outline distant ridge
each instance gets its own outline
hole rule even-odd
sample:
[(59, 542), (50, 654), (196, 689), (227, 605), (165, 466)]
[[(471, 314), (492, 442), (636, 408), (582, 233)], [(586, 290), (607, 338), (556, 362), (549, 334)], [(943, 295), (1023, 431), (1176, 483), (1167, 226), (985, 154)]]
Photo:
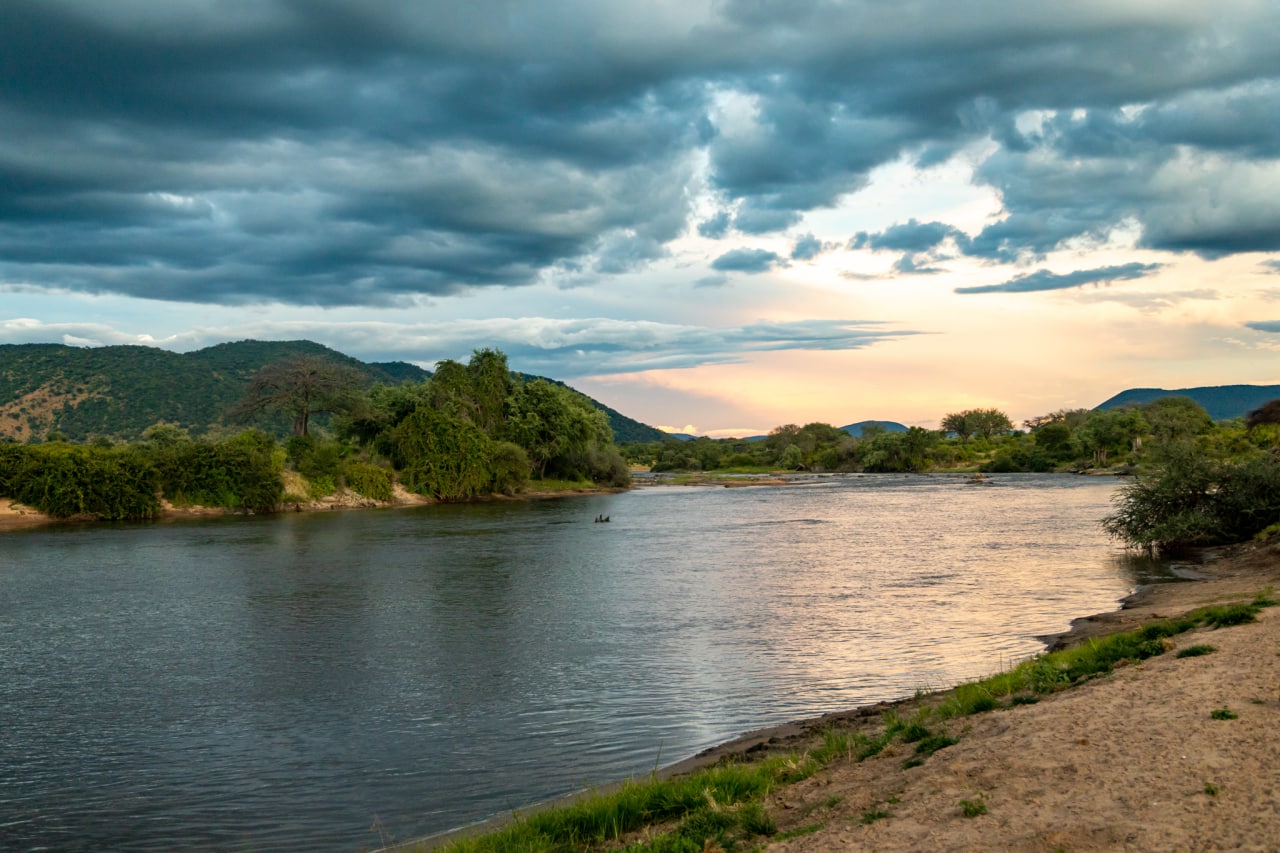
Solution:
[(865, 420), (857, 423), (847, 425), (839, 428), (854, 437), (860, 438), (864, 429), (869, 426), (878, 426), (883, 428), (887, 432), (907, 432), (910, 430), (906, 426), (896, 422), (875, 420)]
[[(216, 345), (184, 354), (147, 346), (76, 347), (59, 344), (0, 344), (0, 441), (38, 441), (53, 430), (78, 443), (98, 436), (127, 441), (137, 440), (144, 429), (160, 421), (172, 422), (198, 436), (223, 426), (224, 412), (242, 396), (252, 375), (265, 365), (291, 356), (316, 356), (354, 368), (371, 383), (420, 382), (432, 373), (405, 361), (367, 363), (312, 341), (267, 341), (247, 340)], [(656, 440), (665, 434), (582, 395), (607, 415), (617, 440)], [(290, 425), (287, 419), (261, 424), (277, 434), (287, 434)]]
[(1179, 396), (1188, 397), (1204, 408), (1214, 420), (1227, 420), (1244, 416), (1265, 403), (1280, 397), (1280, 385), (1227, 385), (1178, 389), (1138, 388), (1122, 391), (1097, 406), (1095, 410), (1106, 410), (1135, 405), (1143, 405), (1164, 397)]

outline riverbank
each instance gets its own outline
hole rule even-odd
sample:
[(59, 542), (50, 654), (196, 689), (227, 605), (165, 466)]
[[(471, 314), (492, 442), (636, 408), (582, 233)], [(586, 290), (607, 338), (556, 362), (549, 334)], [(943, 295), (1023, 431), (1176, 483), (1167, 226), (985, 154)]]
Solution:
[[(873, 742), (886, 731), (886, 720), (926, 719), (933, 733), (955, 741), (916, 764), (917, 746), (898, 737), (873, 756), (861, 757), (851, 749), (801, 781), (775, 788), (762, 802), (773, 832), (751, 840), (777, 851), (912, 850), (1028, 850), (1272, 849), (1280, 830), (1280, 694), (1280, 607), (1257, 610), (1257, 622), (1218, 629), (1202, 627), (1162, 639), (1167, 652), (1140, 662), (1121, 662), (1108, 674), (1026, 704), (998, 701), (994, 710), (946, 718), (939, 712), (957, 691), (930, 694), (754, 732), (662, 771), (661, 777), (679, 776), (726, 762), (754, 761), (771, 756), (817, 754), (837, 735), (856, 743)], [(1260, 592), (1280, 585), (1280, 542), (1241, 546), (1200, 567), (1194, 581), (1148, 586), (1126, 599), (1118, 611), (1077, 619), (1069, 633), (1044, 639), (1054, 648), (1067, 648), (1162, 620), (1177, 619), (1201, 607), (1251, 601)], [(630, 838), (639, 841), (675, 828), (669, 825), (641, 829)], [(1177, 651), (1211, 645), (1212, 653), (1179, 657)], [(431, 849), (441, 845), (438, 839), (408, 849)]]
[[(386, 501), (373, 500), (346, 489), (340, 489), (331, 495), (316, 499), (300, 500), (287, 500), (274, 512), (281, 513), (341, 511), (367, 509), (387, 509), (429, 505), (440, 502), (435, 499), (408, 491), (397, 483), (393, 488), (392, 500)], [(0, 532), (47, 525), (83, 523), (110, 523), (93, 516), (62, 518), (53, 517), (6, 497), (0, 497)], [(514, 495), (491, 495), (476, 500), (531, 500), (597, 494), (610, 494), (626, 490), (613, 487), (581, 488), (527, 491)], [(236, 510), (218, 507), (192, 506), (177, 506), (162, 500), (160, 513), (156, 521), (214, 517), (242, 514)]]

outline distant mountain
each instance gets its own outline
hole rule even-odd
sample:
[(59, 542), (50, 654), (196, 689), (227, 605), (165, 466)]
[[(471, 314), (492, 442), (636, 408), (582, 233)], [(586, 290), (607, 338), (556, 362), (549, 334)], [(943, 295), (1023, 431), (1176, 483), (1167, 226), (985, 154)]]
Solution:
[(696, 440), (699, 436), (681, 433), (663, 433), (663, 439), (672, 439), (685, 442)]
[[(393, 384), (430, 378), (430, 372), (406, 362), (366, 363), (309, 340), (277, 342), (247, 340), (221, 344), (185, 354), (144, 346), (73, 347), (55, 344), (0, 345), (0, 440), (24, 442), (56, 430), (75, 442), (98, 436), (135, 441), (144, 429), (160, 421), (172, 422), (198, 436), (223, 425), (223, 413), (243, 395), (250, 378), (265, 365), (291, 356), (316, 356), (357, 369), (370, 382)], [(661, 440), (664, 434), (586, 397), (593, 405), (605, 412), (618, 440)], [(288, 420), (263, 425), (279, 435), (288, 434)]]
[(1145, 404), (1164, 397), (1179, 396), (1188, 397), (1204, 408), (1214, 420), (1226, 420), (1244, 416), (1265, 403), (1280, 397), (1280, 385), (1230, 385), (1177, 389), (1137, 388), (1123, 391), (1097, 406), (1098, 411)]
[(841, 427), (839, 428), (852, 436), (860, 438), (862, 435), (863, 429), (869, 426), (878, 426), (883, 428), (887, 432), (907, 432), (910, 430), (906, 426), (896, 422), (872, 420), (866, 420)]

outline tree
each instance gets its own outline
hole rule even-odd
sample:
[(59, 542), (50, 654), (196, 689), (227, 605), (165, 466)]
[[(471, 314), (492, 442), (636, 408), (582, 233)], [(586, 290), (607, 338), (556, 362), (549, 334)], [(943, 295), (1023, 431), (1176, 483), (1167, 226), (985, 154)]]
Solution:
[(354, 405), (357, 391), (363, 383), (363, 376), (354, 368), (317, 356), (293, 356), (266, 365), (254, 375), (245, 394), (229, 413), (233, 419), (243, 420), (271, 411), (284, 412), (293, 419), (292, 434), (298, 436), (308, 435), (311, 415), (347, 410)]
[(975, 430), (968, 416), (968, 411), (958, 413), (949, 413), (943, 417), (940, 423), (941, 430), (945, 433), (953, 434), (963, 442), (971, 438)]
[(1245, 421), (1247, 429), (1252, 430), (1265, 424), (1280, 424), (1280, 398), (1268, 402), (1247, 414)]
[(1076, 431), (1076, 435), (1084, 449), (1092, 454), (1096, 466), (1107, 466), (1109, 453), (1124, 452), (1132, 447), (1134, 441), (1149, 431), (1149, 427), (1140, 410), (1135, 409), (1094, 410), (1083, 425)]
[(1141, 410), (1149, 426), (1152, 437), (1162, 453), (1167, 453), (1173, 445), (1183, 443), (1211, 431), (1214, 427), (1214, 421), (1205, 409), (1188, 397), (1182, 396), (1171, 396), (1158, 399), (1142, 407)]
[(976, 435), (985, 438), (990, 438), (997, 434), (1010, 432), (1013, 428), (1013, 424), (1005, 413), (997, 409), (972, 409), (957, 413), (946, 414), (941, 422), (942, 432), (953, 433), (963, 441), (967, 441), (971, 437)]

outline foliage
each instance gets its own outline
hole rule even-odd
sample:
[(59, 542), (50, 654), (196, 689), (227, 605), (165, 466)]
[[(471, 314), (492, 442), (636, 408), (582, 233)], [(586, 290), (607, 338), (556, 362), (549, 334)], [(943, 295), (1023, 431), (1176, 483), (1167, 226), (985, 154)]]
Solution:
[(1259, 452), (1239, 461), (1218, 461), (1187, 449), (1172, 456), (1166, 464), (1120, 490), (1115, 511), (1102, 520), (1107, 533), (1134, 548), (1170, 550), (1184, 547), (1246, 540), (1280, 519), (1280, 454)]
[(393, 474), (388, 468), (349, 459), (342, 467), (342, 479), (347, 488), (369, 499), (386, 502), (393, 498)]
[(409, 490), (444, 500), (464, 500), (487, 493), (492, 479), (488, 465), (493, 443), (477, 426), (462, 417), (422, 406), (395, 428), (390, 438), (393, 464), (400, 470), (402, 482)]
[(1245, 423), (1248, 429), (1252, 430), (1265, 424), (1280, 424), (1280, 399), (1274, 399), (1248, 413), (1245, 419)]
[(284, 456), (271, 437), (259, 431), (251, 430), (220, 442), (194, 441), (158, 449), (152, 453), (161, 491), (174, 505), (185, 506), (194, 505), (260, 512), (270, 511), (278, 505), (283, 495), (280, 473), (283, 469)]
[(491, 491), (500, 494), (512, 495), (523, 491), (528, 485), (530, 470), (528, 455), (522, 447), (511, 442), (502, 441), (494, 444), (490, 458), (490, 466), (492, 478)]
[(1005, 413), (996, 408), (966, 410), (959, 413), (951, 413), (944, 416), (940, 425), (943, 432), (952, 433), (963, 441), (975, 436), (989, 439), (998, 434), (1012, 431), (1013, 424)]
[(155, 517), (159, 511), (156, 470), (146, 455), (136, 449), (92, 447), (55, 443), (26, 447), (11, 445), (0, 446), (0, 492), (55, 518), (85, 516), (108, 520), (146, 519)]

